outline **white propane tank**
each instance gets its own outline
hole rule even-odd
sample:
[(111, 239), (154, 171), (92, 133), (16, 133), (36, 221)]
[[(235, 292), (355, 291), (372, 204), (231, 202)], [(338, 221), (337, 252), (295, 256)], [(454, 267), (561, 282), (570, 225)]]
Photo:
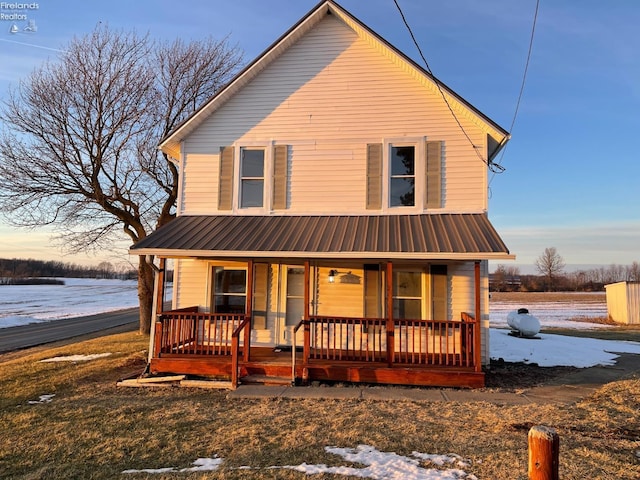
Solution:
[(508, 325), (521, 336), (526, 337), (533, 337), (539, 333), (540, 329), (540, 323), (538, 319), (530, 314), (526, 308), (521, 308), (516, 311), (509, 312), (507, 319)]

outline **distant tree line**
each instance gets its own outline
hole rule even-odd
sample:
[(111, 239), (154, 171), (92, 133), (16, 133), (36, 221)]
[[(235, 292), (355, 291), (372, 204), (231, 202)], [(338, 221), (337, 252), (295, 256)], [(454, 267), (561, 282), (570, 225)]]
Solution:
[(84, 278), (127, 279), (137, 279), (137, 270), (127, 265), (116, 267), (112, 263), (104, 261), (95, 266), (84, 266), (71, 263), (56, 261), (45, 261), (30, 259), (17, 259), (0, 259), (0, 284), (20, 284), (22, 279), (39, 277)]
[(490, 276), (490, 291), (515, 291), (530, 292), (553, 291), (604, 291), (604, 285), (624, 281), (640, 281), (640, 263), (634, 261), (631, 265), (626, 266), (614, 264), (591, 269), (568, 272), (558, 272), (552, 275), (550, 284), (548, 272), (538, 275), (522, 275), (518, 267), (512, 266), (498, 265), (495, 271)]

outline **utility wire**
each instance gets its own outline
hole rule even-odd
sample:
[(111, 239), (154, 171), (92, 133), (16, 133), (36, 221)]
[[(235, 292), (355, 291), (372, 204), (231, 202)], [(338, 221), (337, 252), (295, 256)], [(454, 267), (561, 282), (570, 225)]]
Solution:
[(487, 165), (490, 170), (495, 173), (501, 173), (505, 169), (499, 165), (496, 165), (490, 162), (482, 156), (459, 120), (448, 101), (438, 79), (434, 76), (428, 63), (403, 12), (397, 0), (394, 0), (395, 5), (400, 14), (402, 19), (419, 54), (426, 67), (427, 72), (430, 74), (451, 114), (462, 132), (472, 147), (474, 151), (480, 160)]
[[(536, 0), (536, 5), (533, 20), (527, 56), (520, 89), (516, 104), (516, 106), (509, 130), (512, 134), (518, 113), (524, 90), (531, 57), (537, 21), (540, 0)], [(501, 166), (507, 147), (506, 145), (501, 152), (500, 158), (496, 164), (502, 168), (505, 168)], [(489, 181), (489, 187), (496, 174), (494, 174)]]

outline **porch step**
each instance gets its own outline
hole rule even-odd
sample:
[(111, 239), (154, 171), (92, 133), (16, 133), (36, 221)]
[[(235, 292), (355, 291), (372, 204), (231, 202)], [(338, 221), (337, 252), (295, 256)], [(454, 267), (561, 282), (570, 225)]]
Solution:
[(240, 383), (244, 384), (257, 385), (275, 386), (290, 385), (292, 381), (291, 377), (272, 376), (260, 375), (248, 375), (240, 378)]

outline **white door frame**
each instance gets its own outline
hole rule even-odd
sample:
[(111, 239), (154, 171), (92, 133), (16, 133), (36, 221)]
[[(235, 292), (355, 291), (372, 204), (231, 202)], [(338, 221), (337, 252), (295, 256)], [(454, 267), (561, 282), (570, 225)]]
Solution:
[[(292, 339), (294, 327), (303, 319), (305, 305), (304, 300), (304, 282), (305, 278), (303, 265), (298, 265), (280, 264), (278, 278), (278, 312), (276, 324), (276, 345), (289, 346), (293, 344)], [(301, 283), (296, 286), (298, 290), (295, 295), (289, 295), (289, 282), (294, 278)], [(304, 332), (301, 328), (297, 333), (296, 343), (301, 346), (304, 339)], [(287, 312), (287, 306), (292, 307), (292, 302), (287, 301), (291, 299), (296, 300), (297, 311), (291, 312)], [(289, 273), (290, 269), (301, 270), (296, 273)]]

